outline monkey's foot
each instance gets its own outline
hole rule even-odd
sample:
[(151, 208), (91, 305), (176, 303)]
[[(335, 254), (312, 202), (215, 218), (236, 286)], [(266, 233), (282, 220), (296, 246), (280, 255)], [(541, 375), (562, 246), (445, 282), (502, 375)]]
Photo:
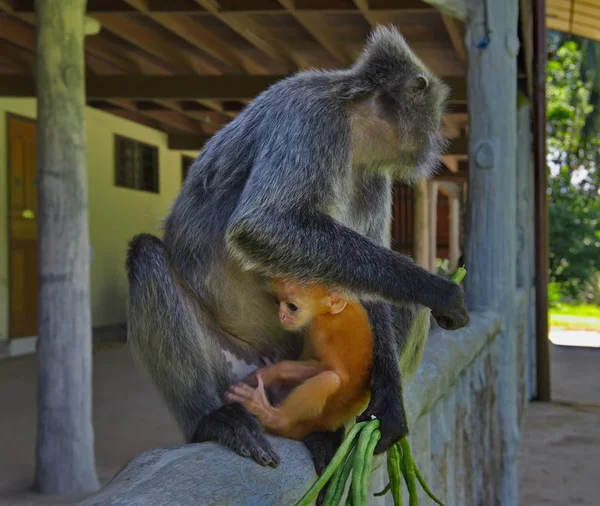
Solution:
[(405, 412), (401, 396), (393, 389), (378, 386), (372, 389), (373, 393), (371, 397), (370, 402), (366, 410), (357, 418), (356, 422), (369, 421), (374, 416), (380, 420), (380, 425), (381, 437), (374, 451), (375, 456), (386, 451), (408, 434), (408, 430)]
[(265, 433), (257, 419), (253, 416), (240, 404), (227, 404), (201, 419), (193, 437), (190, 443), (198, 443), (208, 441), (215, 441), (229, 448), (241, 456), (251, 458), (261, 465), (276, 468), (280, 463), (280, 458), (265, 437)]

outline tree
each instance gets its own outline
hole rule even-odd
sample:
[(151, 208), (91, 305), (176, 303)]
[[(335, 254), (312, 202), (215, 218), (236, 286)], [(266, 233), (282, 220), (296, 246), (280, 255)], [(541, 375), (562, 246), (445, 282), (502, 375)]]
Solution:
[(84, 27), (86, 0), (36, 0), (36, 22), (38, 29), (36, 47), (36, 72), (38, 107), (38, 140), (39, 246), (40, 298), (38, 344), (38, 420), (35, 486), (40, 492), (65, 495), (92, 491), (98, 487), (94, 458), (94, 441), (91, 414), (91, 325), (89, 279), (90, 249), (88, 223), (86, 153), (85, 148)]
[(549, 192), (550, 246), (550, 281), (557, 285), (561, 294), (577, 299), (583, 299), (593, 291), (591, 284), (596, 283), (600, 265), (600, 232), (597, 227), (600, 222), (600, 142), (597, 100), (600, 95), (600, 80), (593, 69), (590, 56), (596, 53), (599, 44), (551, 31), (548, 44), (552, 55), (548, 63), (547, 106), (548, 134), (548, 162), (550, 169)]

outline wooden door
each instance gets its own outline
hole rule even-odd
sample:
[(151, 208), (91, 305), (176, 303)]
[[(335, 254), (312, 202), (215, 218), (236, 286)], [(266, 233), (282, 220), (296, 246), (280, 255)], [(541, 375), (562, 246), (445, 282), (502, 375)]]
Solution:
[(10, 263), (10, 338), (38, 335), (38, 272), (37, 217), (36, 158), (36, 126), (35, 121), (9, 116), (8, 121), (8, 161), (9, 187), (9, 241)]

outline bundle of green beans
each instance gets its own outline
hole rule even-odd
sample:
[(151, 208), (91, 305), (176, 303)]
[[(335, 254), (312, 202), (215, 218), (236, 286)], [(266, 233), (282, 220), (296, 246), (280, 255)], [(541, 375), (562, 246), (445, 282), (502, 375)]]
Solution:
[[(345, 506), (366, 506), (367, 502), (369, 482), (375, 447), (381, 436), (379, 428), (380, 422), (377, 418), (368, 421), (356, 423), (351, 429), (328, 465), (313, 485), (296, 504), (296, 506), (307, 506), (315, 500), (324, 486), (329, 482), (329, 486), (321, 506), (338, 506), (344, 493), (348, 479), (352, 473), (351, 483)], [(404, 437), (387, 451), (387, 468), (390, 481), (382, 491), (373, 495), (378, 496), (391, 492), (395, 506), (403, 506), (401, 476), (404, 480), (409, 494), (409, 506), (418, 506), (416, 480), (430, 498), (441, 506), (445, 506), (430, 490), (422, 474), (413, 459), (408, 439)], [(466, 270), (461, 266), (451, 277), (452, 281), (459, 283), (465, 278)]]

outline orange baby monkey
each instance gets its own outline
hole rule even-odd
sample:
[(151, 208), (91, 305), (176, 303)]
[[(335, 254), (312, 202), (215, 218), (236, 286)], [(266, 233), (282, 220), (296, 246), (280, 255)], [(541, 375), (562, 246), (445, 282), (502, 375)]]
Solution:
[[(277, 299), (281, 324), (288, 330), (306, 329), (303, 360), (295, 361), (286, 360), (269, 365), (256, 371), (257, 387), (240, 382), (230, 388), (226, 395), (228, 401), (241, 403), (251, 413), (255, 415), (267, 431), (283, 437), (300, 440), (315, 432), (335, 430), (361, 413), (367, 406), (370, 396), (370, 383), (373, 341), (372, 331), (366, 309), (357, 301), (346, 297), (319, 284), (305, 284), (289, 281), (278, 280), (271, 283), (271, 288)], [(297, 385), (279, 406), (271, 405), (264, 389), (280, 384)]]

